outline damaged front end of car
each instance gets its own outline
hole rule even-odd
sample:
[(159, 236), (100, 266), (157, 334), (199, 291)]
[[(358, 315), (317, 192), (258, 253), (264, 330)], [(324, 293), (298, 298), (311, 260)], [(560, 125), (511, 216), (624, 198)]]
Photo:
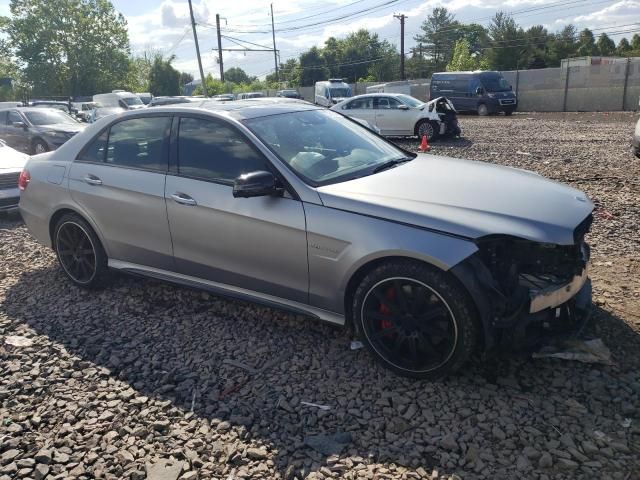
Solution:
[(440, 128), (439, 135), (446, 136), (446, 135), (459, 137), (462, 133), (459, 125), (456, 110), (451, 101), (445, 97), (439, 97), (429, 101), (425, 104), (427, 112), (429, 112), (430, 117), (439, 122)]
[(574, 229), (574, 242), (570, 245), (541, 243), (505, 235), (492, 235), (476, 240), (479, 251), (451, 270), (465, 285), (476, 302), (483, 325), (483, 335), (486, 351), (498, 346), (519, 349), (536, 348), (552, 339), (579, 333), (590, 316), (591, 302), (591, 282), (588, 276), (590, 249), (584, 238), (590, 228), (593, 218), (591, 214)]

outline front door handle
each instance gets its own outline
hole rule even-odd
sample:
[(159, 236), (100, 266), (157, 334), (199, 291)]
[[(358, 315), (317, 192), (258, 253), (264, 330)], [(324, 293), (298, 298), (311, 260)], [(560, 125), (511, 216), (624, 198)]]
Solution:
[(197, 203), (193, 198), (183, 193), (177, 192), (171, 195), (172, 199), (176, 202), (184, 205), (195, 206), (197, 205)]
[(89, 184), (92, 185), (101, 185), (103, 184), (102, 180), (98, 177), (94, 175), (90, 174), (88, 174), (88, 175), (84, 177), (84, 181)]

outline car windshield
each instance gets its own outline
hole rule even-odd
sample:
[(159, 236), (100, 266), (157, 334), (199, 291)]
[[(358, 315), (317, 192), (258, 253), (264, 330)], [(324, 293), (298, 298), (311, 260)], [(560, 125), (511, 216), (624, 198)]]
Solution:
[(136, 96), (132, 96), (134, 97), (125, 97), (121, 99), (129, 106), (144, 105), (140, 98)]
[(47, 111), (43, 110), (37, 112), (33, 111), (29, 112), (24, 112), (29, 121), (34, 125), (71, 124), (79, 123), (67, 114), (61, 111), (51, 110)]
[(425, 103), (411, 96), (403, 94), (397, 96), (397, 98), (407, 105), (411, 107), (416, 108), (421, 106)]
[(487, 92), (499, 92), (506, 91), (510, 90), (510, 85), (501, 75), (497, 75), (481, 75), (481, 81), (483, 85)]
[(350, 92), (350, 88), (346, 87), (331, 87), (330, 90), (332, 99), (333, 98), (337, 98), (348, 97), (351, 95)]
[(282, 160), (299, 176), (308, 183), (315, 186), (331, 184), (371, 174), (382, 164), (395, 160), (404, 160), (408, 155), (390, 143), (372, 133), (367, 129), (335, 112), (324, 110), (312, 110), (273, 115), (246, 120), (245, 124)]

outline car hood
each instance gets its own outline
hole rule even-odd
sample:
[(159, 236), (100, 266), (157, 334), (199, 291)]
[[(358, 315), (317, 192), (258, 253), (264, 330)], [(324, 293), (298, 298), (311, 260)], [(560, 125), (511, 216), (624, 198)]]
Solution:
[(63, 124), (41, 125), (37, 127), (37, 128), (44, 132), (53, 131), (57, 132), (72, 133), (77, 133), (85, 129), (87, 125), (80, 124), (74, 125), (76, 124)]
[(414, 160), (370, 176), (317, 188), (325, 206), (475, 239), (489, 235), (502, 234), (544, 243), (574, 244), (573, 231), (593, 210), (593, 205), (583, 192), (547, 179), (532, 172), (485, 163), (430, 155), (419, 155)]
[(0, 174), (7, 173), (14, 171), (22, 170), (29, 158), (29, 156), (23, 153), (17, 151), (10, 147), (0, 145)]

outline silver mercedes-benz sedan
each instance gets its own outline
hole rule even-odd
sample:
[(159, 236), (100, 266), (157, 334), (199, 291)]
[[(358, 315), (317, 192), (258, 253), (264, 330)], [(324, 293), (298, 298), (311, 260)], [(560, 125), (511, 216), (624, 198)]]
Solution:
[(263, 99), (224, 103), (211, 101), (127, 112), (101, 119), (54, 151), (31, 158), (21, 176), (21, 213), (34, 237), (54, 249), (63, 271), (78, 287), (103, 287), (111, 268), (284, 308), (337, 324), (351, 326), (378, 360), (399, 374), (420, 378), (435, 378), (460, 368), (476, 349), (492, 350), (501, 345), (530, 347), (550, 336), (575, 331), (587, 320), (592, 292), (587, 274), (589, 249), (583, 238), (590, 227), (593, 205), (582, 192), (528, 172), (494, 165), (405, 151), (341, 114), (306, 103)]

